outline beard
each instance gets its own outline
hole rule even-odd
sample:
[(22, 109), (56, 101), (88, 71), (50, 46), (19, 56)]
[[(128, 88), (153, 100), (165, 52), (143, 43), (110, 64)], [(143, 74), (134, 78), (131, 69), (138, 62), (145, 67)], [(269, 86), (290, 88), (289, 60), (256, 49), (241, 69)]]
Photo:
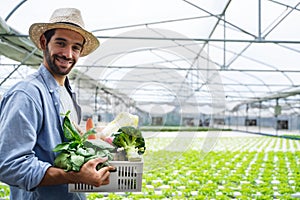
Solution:
[[(50, 54), (48, 47), (46, 47), (45, 54), (46, 61), (50, 69), (54, 74), (61, 75), (68, 75), (76, 63), (74, 59), (68, 59), (64, 56), (59, 56), (55, 54), (52, 57)], [(56, 59), (65, 60), (67, 62), (68, 62), (72, 61), (72, 65), (66, 69), (62, 68), (55, 64), (55, 60), (58, 60)]]

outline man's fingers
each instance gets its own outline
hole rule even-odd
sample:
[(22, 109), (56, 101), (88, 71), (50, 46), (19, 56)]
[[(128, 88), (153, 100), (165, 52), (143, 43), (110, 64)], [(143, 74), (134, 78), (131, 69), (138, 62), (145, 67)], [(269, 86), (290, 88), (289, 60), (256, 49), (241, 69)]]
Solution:
[(104, 167), (99, 170), (100, 171), (104, 172), (102, 173), (105, 174), (107, 172), (116, 172), (117, 171), (116, 167), (112, 166), (106, 166), (108, 167)]
[(100, 185), (105, 185), (109, 184), (110, 169), (111, 170), (115, 168), (111, 166), (108, 167), (105, 167), (101, 168), (98, 172), (101, 178), (100, 179), (101, 182)]
[(109, 169), (107, 170), (110, 172), (116, 172), (117, 170), (117, 168), (113, 166), (108, 166)]
[(109, 159), (106, 157), (102, 158), (101, 157), (94, 159), (97, 160), (98, 164), (101, 163), (103, 163), (107, 161)]
[(99, 163), (103, 163), (107, 161), (108, 158), (107, 157), (103, 158), (99, 157), (99, 158), (92, 159), (88, 161), (89, 165), (90, 165), (95, 168), (96, 168), (96, 167)]
[(109, 181), (110, 172), (107, 170), (103, 175), (101, 179), (102, 179), (103, 182), (107, 181), (108, 179)]

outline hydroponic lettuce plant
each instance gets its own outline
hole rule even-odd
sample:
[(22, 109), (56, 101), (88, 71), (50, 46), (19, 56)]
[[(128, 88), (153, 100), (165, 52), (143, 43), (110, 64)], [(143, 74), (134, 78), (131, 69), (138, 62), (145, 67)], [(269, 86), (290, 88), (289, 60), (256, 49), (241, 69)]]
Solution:
[(120, 128), (117, 132), (112, 135), (113, 139), (112, 144), (119, 148), (123, 148), (129, 161), (140, 161), (141, 159), (140, 155), (144, 154), (145, 150), (146, 150), (145, 141), (140, 130), (139, 129), (132, 126), (125, 126)]
[(68, 111), (64, 116), (63, 127), (64, 135), (68, 140), (68, 142), (64, 142), (56, 146), (53, 150), (55, 152), (61, 152), (56, 158), (54, 162), (54, 166), (64, 169), (66, 171), (80, 171), (81, 166), (88, 161), (95, 158), (103, 157), (107, 157), (108, 159), (106, 162), (102, 163), (97, 166), (97, 170), (105, 166), (109, 166), (108, 162), (113, 160), (112, 152), (116, 149), (113, 146), (101, 140), (94, 140), (88, 141), (88, 136), (97, 132), (93, 129), (89, 130), (82, 135), (80, 135), (79, 131), (75, 127), (71, 121), (69, 117), (70, 111)]

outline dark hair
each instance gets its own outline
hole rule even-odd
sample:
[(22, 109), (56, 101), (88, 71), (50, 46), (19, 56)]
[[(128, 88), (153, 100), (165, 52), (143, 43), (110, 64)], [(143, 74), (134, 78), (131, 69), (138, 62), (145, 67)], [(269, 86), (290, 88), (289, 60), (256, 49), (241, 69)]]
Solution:
[(47, 30), (45, 33), (44, 31), (44, 35), (46, 39), (46, 47), (50, 41), (52, 37), (55, 33), (55, 29), (50, 29), (51, 30)]
[[(50, 41), (52, 37), (55, 33), (55, 30), (57, 29), (49, 29), (51, 30), (46, 30), (48, 31), (44, 32), (43, 36), (44, 35), (46, 39), (46, 47)], [(84, 45), (86, 41), (84, 37), (83, 45)]]

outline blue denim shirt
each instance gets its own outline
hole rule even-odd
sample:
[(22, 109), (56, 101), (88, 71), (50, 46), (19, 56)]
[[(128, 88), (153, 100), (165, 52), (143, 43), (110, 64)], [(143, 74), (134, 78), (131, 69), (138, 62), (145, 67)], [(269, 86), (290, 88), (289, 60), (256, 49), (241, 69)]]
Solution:
[[(65, 140), (62, 127), (63, 118), (60, 114), (60, 107), (58, 89), (59, 86), (45, 66), (41, 65), (38, 71), (19, 83), (12, 87), (3, 97), (0, 104), (0, 181), (7, 183), (10, 187), (10, 200), (33, 200), (42, 199), (49, 200), (53, 199), (57, 200), (62, 199), (68, 200), (85, 199), (85, 195), (77, 193), (68, 193), (68, 184), (60, 185), (37, 187), (43, 178), (46, 171), (52, 165), (57, 154), (52, 151), (55, 146)], [(81, 117), (81, 110), (76, 102), (75, 95), (71, 90), (68, 79), (66, 79), (66, 86), (72, 97), (75, 103), (79, 120)]]

